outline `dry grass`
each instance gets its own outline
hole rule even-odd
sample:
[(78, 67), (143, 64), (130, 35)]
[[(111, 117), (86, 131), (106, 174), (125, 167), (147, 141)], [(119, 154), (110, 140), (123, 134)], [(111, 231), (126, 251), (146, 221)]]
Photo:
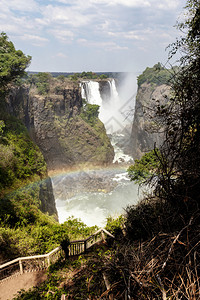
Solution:
[[(112, 293), (115, 299), (144, 299), (191, 299), (195, 300), (200, 299), (200, 230), (199, 221), (200, 215), (198, 214), (191, 219), (179, 232), (163, 234), (158, 234), (151, 239), (144, 242), (135, 242), (129, 245), (125, 244), (119, 248), (112, 261), (107, 263), (107, 273), (111, 282)], [(119, 290), (124, 295), (119, 297)], [(115, 282), (119, 283), (115, 287)]]

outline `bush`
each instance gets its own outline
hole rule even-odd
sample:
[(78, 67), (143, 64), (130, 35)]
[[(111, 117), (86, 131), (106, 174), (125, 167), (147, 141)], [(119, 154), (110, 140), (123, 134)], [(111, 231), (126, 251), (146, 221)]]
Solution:
[(50, 73), (40, 72), (39, 73), (34, 75), (30, 75), (29, 79), (27, 80), (32, 84), (34, 84), (37, 88), (39, 94), (42, 95), (47, 95), (50, 89), (50, 81), (52, 78), (51, 74)]
[(122, 232), (124, 225), (124, 217), (125, 216), (121, 215), (120, 216), (116, 218), (110, 217), (107, 218), (107, 221), (105, 229), (110, 232), (110, 233), (114, 235), (115, 239), (117, 239), (117, 240), (121, 238), (123, 234)]
[(148, 178), (152, 176), (153, 173), (156, 173), (157, 167), (158, 169), (159, 164), (157, 156), (159, 152), (157, 151), (159, 150), (155, 149), (147, 153), (140, 158), (142, 159), (135, 159), (134, 165), (132, 165), (127, 169), (128, 175), (131, 181), (135, 181), (137, 183), (142, 183), (146, 182)]
[(99, 105), (86, 103), (84, 107), (82, 109), (81, 115), (82, 119), (89, 123), (89, 124), (94, 125), (94, 124), (97, 120), (99, 113), (99, 107), (100, 107)]
[(5, 188), (10, 186), (20, 179), (26, 179), (36, 174), (41, 177), (44, 177), (46, 174), (46, 164), (44, 160), (43, 156), (38, 147), (31, 141), (27, 131), (23, 124), (12, 116), (4, 121), (5, 126), (0, 141), (0, 191)]

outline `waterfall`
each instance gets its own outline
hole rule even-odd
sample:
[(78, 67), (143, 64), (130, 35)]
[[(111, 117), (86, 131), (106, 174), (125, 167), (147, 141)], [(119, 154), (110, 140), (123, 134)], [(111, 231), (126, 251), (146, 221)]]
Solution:
[(110, 79), (109, 82), (110, 83), (111, 97), (113, 99), (119, 99), (119, 97), (116, 87), (115, 80), (114, 79)]
[(108, 100), (109, 101), (103, 101), (101, 94), (100, 95), (99, 83), (98, 81), (90, 80), (81, 82), (81, 88), (82, 98), (86, 99), (87, 102), (91, 104), (96, 104), (100, 106), (99, 113), (99, 119), (104, 123), (107, 133), (112, 133), (120, 129), (123, 129), (124, 126), (119, 126), (119, 122), (121, 121), (120, 110), (119, 112), (120, 101), (118, 93), (116, 88), (115, 81), (114, 79), (108, 79), (107, 82), (109, 83), (110, 89), (110, 96)]
[(118, 142), (124, 138), (124, 134), (122, 133), (126, 125), (125, 120), (125, 115), (123, 114), (124, 104), (122, 100), (119, 96), (114, 79), (108, 79), (107, 82), (109, 84), (110, 90), (107, 96), (103, 101), (100, 91), (100, 86), (98, 81), (91, 80), (83, 81), (81, 83), (81, 88), (82, 98), (86, 99), (87, 102), (91, 104), (96, 104), (100, 106), (99, 113), (99, 119), (103, 122), (107, 132), (110, 136), (111, 143), (114, 147), (115, 153), (114, 163), (116, 162), (120, 163), (122, 162), (126, 163), (131, 161), (133, 159), (128, 155), (124, 154), (123, 150), (118, 146)]
[(102, 104), (102, 100), (99, 89), (99, 83), (95, 81), (90, 80), (88, 81), (83, 81), (81, 84), (81, 88), (82, 98), (86, 99), (87, 102), (91, 104), (96, 104), (100, 106), (101, 108)]

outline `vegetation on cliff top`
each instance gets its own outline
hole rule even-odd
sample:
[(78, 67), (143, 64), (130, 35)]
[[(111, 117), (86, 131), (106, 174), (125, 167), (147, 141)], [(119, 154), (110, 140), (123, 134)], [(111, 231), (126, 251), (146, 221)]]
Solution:
[[(59, 89), (61, 85), (65, 82), (69, 81), (73, 82), (78, 82), (78, 80), (87, 79), (104, 79), (108, 78), (108, 76), (104, 74), (98, 75), (96, 73), (90, 72), (75, 73), (75, 74), (65, 77), (64, 75), (60, 75), (55, 78), (50, 74), (52, 73), (44, 72), (40, 72), (36, 74), (31, 74), (26, 78), (26, 82), (32, 85), (35, 85), (39, 94), (42, 95), (47, 95), (50, 90), (52, 83), (54, 86), (56, 81), (57, 83), (58, 87), (55, 87), (56, 91), (59, 92)], [(57, 80), (52, 80), (55, 79)]]
[(165, 84), (171, 85), (171, 81), (173, 77), (174, 71), (175, 69), (176, 71), (177, 67), (173, 67), (171, 70), (164, 67), (159, 63), (156, 63), (152, 68), (148, 67), (145, 70), (142, 74), (137, 77), (138, 87), (140, 87), (144, 82), (152, 84), (160, 85)]
[(96, 73), (89, 71), (91, 72), (85, 72), (85, 71), (81, 73), (76, 73), (72, 75), (69, 75), (68, 78), (72, 79), (70, 80), (75, 80), (75, 81), (79, 79), (104, 79), (108, 78), (108, 76), (104, 74), (98, 75)]

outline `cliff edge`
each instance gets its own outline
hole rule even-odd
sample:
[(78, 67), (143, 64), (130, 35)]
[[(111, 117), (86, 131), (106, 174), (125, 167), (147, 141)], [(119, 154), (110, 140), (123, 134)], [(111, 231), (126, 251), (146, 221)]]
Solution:
[(154, 116), (156, 106), (158, 103), (162, 104), (166, 104), (170, 95), (170, 79), (171, 73), (163, 68), (158, 64), (151, 68), (147, 68), (138, 78), (138, 89), (136, 98), (136, 102), (134, 116), (129, 147), (130, 154), (132, 155), (134, 159), (139, 159), (142, 155), (151, 150), (156, 146), (158, 146), (163, 142), (163, 137), (162, 130), (157, 130), (156, 126), (156, 122)]

